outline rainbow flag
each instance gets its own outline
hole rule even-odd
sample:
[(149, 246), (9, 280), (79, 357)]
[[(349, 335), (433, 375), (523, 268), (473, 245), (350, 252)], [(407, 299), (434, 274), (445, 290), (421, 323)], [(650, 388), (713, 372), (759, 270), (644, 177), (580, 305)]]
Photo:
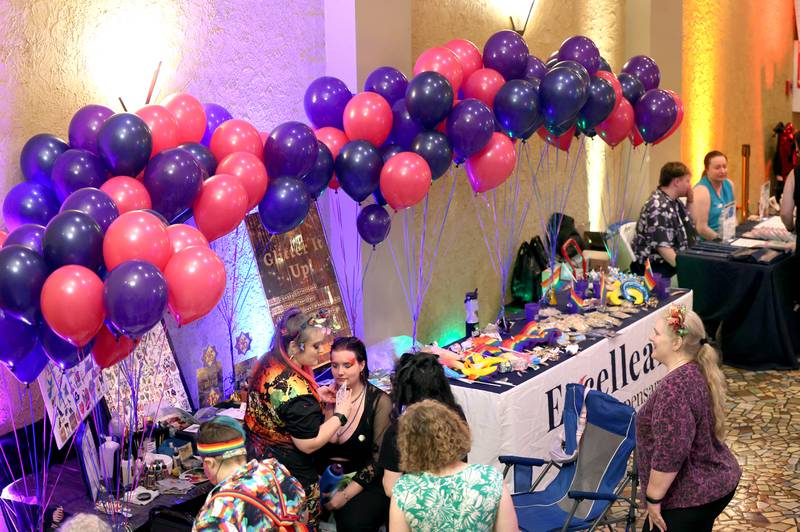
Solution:
[(649, 291), (653, 291), (657, 284), (653, 274), (652, 268), (648, 257), (645, 264), (644, 278), (646, 287)]
[(605, 306), (607, 301), (607, 295), (606, 276), (604, 271), (601, 275), (600, 288), (599, 300), (601, 306)]
[(579, 308), (583, 308), (585, 304), (584, 300), (576, 293), (574, 289), (574, 284), (570, 288), (569, 300)]
[(541, 286), (544, 292), (552, 286), (553, 288), (557, 288), (558, 284), (561, 274), (561, 265), (560, 263), (551, 271), (551, 275), (546, 279), (541, 282)]

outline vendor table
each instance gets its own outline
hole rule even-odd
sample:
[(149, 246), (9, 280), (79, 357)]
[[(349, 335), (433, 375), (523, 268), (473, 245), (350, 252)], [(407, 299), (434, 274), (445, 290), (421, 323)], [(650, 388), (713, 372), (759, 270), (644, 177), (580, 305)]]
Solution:
[[(50, 508), (61, 506), (68, 515), (84, 512), (97, 514), (111, 524), (111, 516), (98, 513), (86, 490), (78, 458), (72, 458), (61, 464), (48, 468), (47, 487)], [(150, 530), (150, 510), (163, 506), (195, 514), (203, 504), (208, 493), (213, 486), (206, 482), (196, 486), (184, 495), (159, 495), (146, 505), (126, 504), (125, 508), (133, 514), (127, 521), (128, 530)], [(35, 521), (38, 515), (37, 510), (31, 510), (31, 506), (36, 504), (35, 497), (26, 497), (22, 479), (19, 479), (5, 489), (2, 504), (3, 513), (9, 513), (8, 517), (11, 523), (15, 521), (9, 512), (23, 512)], [(29, 491), (35, 490), (36, 480), (33, 475), (28, 475), (27, 479)], [(117, 523), (122, 523), (122, 517), (117, 515)]]
[[(797, 294), (800, 263), (796, 257), (787, 254), (771, 264), (739, 262), (725, 257), (689, 251), (678, 254), (677, 265), (679, 285), (693, 290), (695, 311), (714, 329), (721, 321), (720, 342), (723, 362), (733, 366), (757, 370), (798, 368), (797, 354), (800, 350), (800, 325), (794, 307)], [(712, 336), (716, 331), (708, 330)]]
[(653, 348), (649, 339), (656, 322), (664, 314), (658, 310), (671, 303), (685, 304), (691, 309), (693, 296), (690, 291), (678, 289), (655, 309), (645, 310), (623, 322), (616, 336), (582, 343), (580, 352), (574, 356), (567, 356), (536, 371), (528, 370), (519, 374), (509, 373), (509, 384), (451, 381), (454, 395), (464, 410), (474, 439), (468, 461), (499, 466), (498, 455), (514, 455), (547, 458), (561, 421), (565, 385), (576, 381), (611, 395), (637, 409), (642, 406), (666, 372), (665, 368), (652, 358)]

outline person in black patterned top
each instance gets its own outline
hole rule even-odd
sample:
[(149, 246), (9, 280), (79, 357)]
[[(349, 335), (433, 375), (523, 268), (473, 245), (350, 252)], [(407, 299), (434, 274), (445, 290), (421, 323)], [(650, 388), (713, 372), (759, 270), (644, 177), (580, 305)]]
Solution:
[[(668, 162), (661, 169), (658, 188), (651, 194), (641, 211), (636, 228), (636, 234), (631, 245), (634, 255), (634, 261), (631, 265), (631, 271), (640, 275), (644, 273), (645, 263), (649, 259), (653, 270), (665, 277), (672, 277), (676, 271), (676, 257), (678, 252), (692, 245), (696, 237), (696, 231), (687, 206), (692, 203), (691, 172), (682, 162)], [(679, 199), (684, 197), (688, 200), (685, 206)]]

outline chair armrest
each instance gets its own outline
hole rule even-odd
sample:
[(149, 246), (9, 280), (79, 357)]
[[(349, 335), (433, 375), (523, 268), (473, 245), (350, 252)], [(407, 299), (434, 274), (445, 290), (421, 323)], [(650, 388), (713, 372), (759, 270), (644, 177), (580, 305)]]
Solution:
[(503, 455), (498, 458), (501, 463), (507, 465), (516, 465), (535, 466), (537, 467), (542, 466), (548, 462), (542, 459), (536, 458), (531, 458), (508, 455)]
[(573, 499), (580, 499), (597, 500), (616, 501), (619, 497), (612, 493), (591, 492), (583, 491), (575, 491), (571, 490), (568, 492), (568, 496)]

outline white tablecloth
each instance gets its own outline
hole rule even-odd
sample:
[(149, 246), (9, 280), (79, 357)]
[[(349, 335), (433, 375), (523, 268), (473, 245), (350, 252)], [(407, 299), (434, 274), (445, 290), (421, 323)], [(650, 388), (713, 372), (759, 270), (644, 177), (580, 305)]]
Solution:
[[(649, 338), (658, 319), (663, 316), (664, 310), (651, 313), (620, 330), (616, 337), (601, 340), (571, 358), (512, 388), (503, 389), (501, 393), (460, 386), (452, 386), (455, 397), (464, 410), (472, 432), (472, 449), (469, 455), (469, 462), (499, 466), (498, 455), (508, 455), (548, 458), (552, 440), (560, 428), (565, 385), (572, 382), (580, 382), (613, 396), (637, 409), (642, 406), (657, 383), (666, 372), (665, 368), (652, 358), (653, 347)], [(692, 292), (688, 292), (674, 301), (692, 308)]]

